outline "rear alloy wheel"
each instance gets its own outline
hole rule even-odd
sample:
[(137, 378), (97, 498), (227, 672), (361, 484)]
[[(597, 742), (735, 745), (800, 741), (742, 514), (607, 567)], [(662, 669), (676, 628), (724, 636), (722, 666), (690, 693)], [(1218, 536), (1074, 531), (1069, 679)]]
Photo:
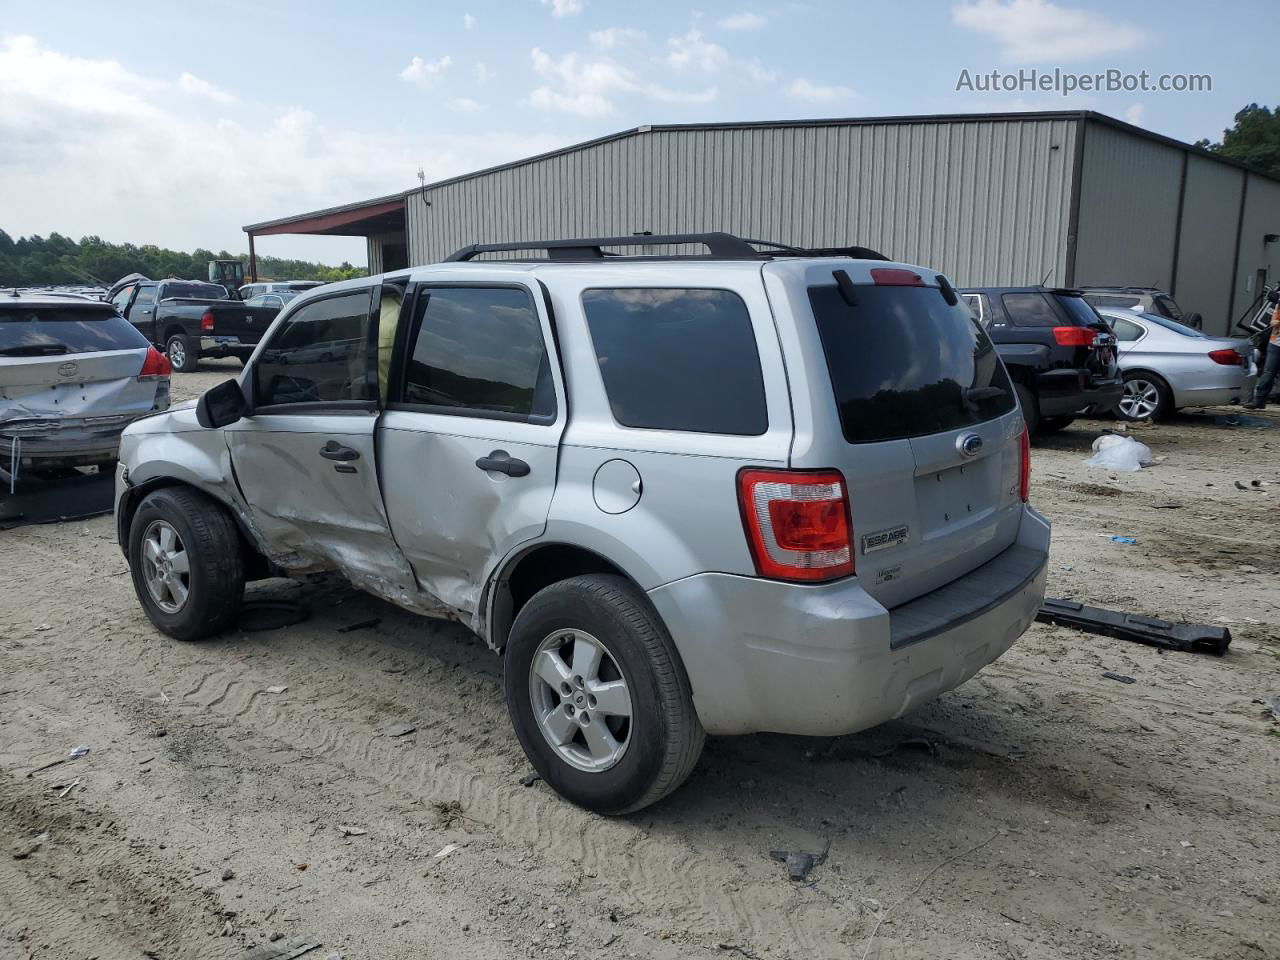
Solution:
[(693, 706), (689, 681), (667, 631), (646, 597), (624, 578), (608, 574), (573, 577), (540, 590), (521, 609), (511, 629), (505, 652), (505, 697), (514, 728), (525, 753), (544, 781), (569, 801), (601, 814), (618, 815), (638, 810), (660, 800), (687, 779), (701, 752), (705, 735)]
[(168, 339), (166, 346), (166, 353), (174, 370), (181, 372), (190, 372), (196, 369), (198, 361), (198, 352), (192, 343), (190, 338), (183, 334), (175, 334)]
[(1123, 395), (1114, 412), (1118, 419), (1132, 422), (1146, 419), (1157, 420), (1163, 419), (1171, 408), (1171, 398), (1169, 389), (1163, 380), (1153, 374), (1141, 373), (1124, 374)]

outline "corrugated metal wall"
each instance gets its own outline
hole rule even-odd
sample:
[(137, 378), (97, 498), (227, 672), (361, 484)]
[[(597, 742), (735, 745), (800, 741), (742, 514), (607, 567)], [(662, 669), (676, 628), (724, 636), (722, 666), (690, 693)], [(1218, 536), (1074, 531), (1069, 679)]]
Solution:
[(1082, 173), (1076, 267), (1073, 282), (1078, 285), (1143, 285), (1168, 289), (1173, 273), (1179, 190), (1182, 176), (1183, 150), (1143, 138), (1091, 121), (1086, 127)]
[(1251, 173), (1248, 179), (1247, 197), (1240, 235), (1240, 248), (1231, 318), (1233, 324), (1251, 305), (1260, 292), (1258, 271), (1265, 271), (1266, 280), (1273, 285), (1280, 281), (1280, 240), (1267, 244), (1264, 237), (1269, 234), (1280, 234), (1280, 183)]
[(367, 237), (367, 244), (368, 273), (372, 275), (383, 273), (382, 240), (380, 236), (378, 237)]
[(430, 189), (428, 208), (416, 192), (408, 194), (407, 215), (411, 264), (431, 263), (470, 243), (583, 236), (723, 230), (743, 236), (811, 246), (859, 244), (876, 248), (890, 257), (943, 270), (959, 285), (1065, 283), (1065, 252), (1070, 206), (1071, 166), (1078, 123), (1071, 119), (1005, 121), (892, 123), (647, 131)]
[(1245, 171), (1197, 155), (1186, 154), (1187, 165), (1178, 257), (1173, 292), (1183, 310), (1201, 312), (1202, 328), (1210, 334), (1225, 335), (1230, 325), (1235, 243)]

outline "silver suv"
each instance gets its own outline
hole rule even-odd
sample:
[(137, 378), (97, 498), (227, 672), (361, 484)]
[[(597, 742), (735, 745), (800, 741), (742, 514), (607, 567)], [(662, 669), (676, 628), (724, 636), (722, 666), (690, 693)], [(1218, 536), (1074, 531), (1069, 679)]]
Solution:
[[(865, 249), (799, 251), (713, 233), (473, 246), (438, 264), (325, 286), (288, 304), (238, 378), (209, 390), (196, 405), (137, 423), (125, 432), (117, 485), (116, 523), (140, 602), (157, 628), (181, 640), (203, 639), (234, 624), (246, 579), (335, 569), (357, 586), (416, 613), (460, 619), (505, 659), (505, 696), (516, 734), (537, 772), (567, 799), (603, 814), (627, 813), (659, 800), (690, 775), (707, 734), (845, 735), (897, 717), (963, 682), (1007, 650), (1034, 619), (1043, 594), (1050, 525), (1027, 504), (1029, 459), (1026, 429), (1002, 361), (944, 276), (888, 261)], [(620, 255), (639, 243), (672, 255)], [(496, 259), (539, 249), (546, 259)], [(698, 243), (707, 255), (681, 255)]]

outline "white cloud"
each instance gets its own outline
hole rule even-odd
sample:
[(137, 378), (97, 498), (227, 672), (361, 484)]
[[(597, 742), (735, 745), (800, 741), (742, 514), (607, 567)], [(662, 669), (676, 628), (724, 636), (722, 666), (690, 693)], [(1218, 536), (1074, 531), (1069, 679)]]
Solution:
[(422, 86), (428, 86), (452, 64), (451, 56), (446, 55), (438, 59), (429, 61), (417, 56), (413, 57), (410, 63), (399, 75), (402, 80)]
[[(3, 185), (3, 228), (12, 235), (57, 232), (76, 237), (94, 234), (115, 242), (154, 243), (180, 249), (246, 249), (240, 225), (391, 193), (415, 185), (414, 172), (421, 166), (432, 181), (566, 145), (568, 137), (543, 133), (527, 135), (496, 131), (471, 136), (334, 126), (302, 109), (279, 111), (259, 103), (243, 102), (230, 119), (194, 109), (179, 85), (133, 72), (112, 59), (71, 57), (25, 36), (0, 39), (0, 181)], [(259, 243), (259, 252), (283, 255), (299, 252), (326, 257), (325, 249), (360, 259), (361, 241), (280, 236)]]
[(203, 97), (220, 104), (229, 104), (236, 101), (236, 96), (228, 91), (185, 71), (180, 76), (178, 82), (179, 89), (186, 93)]
[(1124, 112), (1124, 119), (1129, 123), (1135, 125), (1141, 125), (1143, 121), (1145, 112), (1145, 105), (1142, 103), (1134, 103), (1127, 108)]
[(837, 85), (823, 85), (815, 84), (804, 78), (796, 78), (788, 88), (788, 93), (793, 97), (813, 102), (830, 103), (852, 99), (856, 96), (856, 92), (847, 86)]
[(586, 0), (541, 0), (543, 6), (551, 6), (553, 16), (557, 18), (580, 13), (586, 4)]
[(589, 35), (590, 42), (595, 46), (601, 49), (613, 49), (622, 45), (645, 38), (645, 33), (632, 28), (622, 27), (610, 27), (602, 30), (592, 31)]
[(952, 19), (955, 24), (985, 35), (999, 42), (1004, 59), (1017, 62), (1062, 62), (1093, 59), (1133, 49), (1144, 41), (1145, 35), (1138, 27), (1088, 11), (1060, 6), (1046, 0), (975, 0), (952, 7)]
[(706, 41), (698, 27), (693, 27), (686, 34), (670, 37), (667, 42), (668, 52), (666, 62), (672, 67), (679, 70), (695, 68), (705, 72), (715, 72), (728, 64), (730, 59), (726, 50), (714, 42)]
[(486, 110), (487, 106), (473, 99), (465, 97), (460, 97), (452, 100), (450, 105), (455, 110), (459, 112), (469, 113), (480, 112)]
[(638, 95), (660, 102), (706, 103), (716, 98), (717, 91), (715, 87), (692, 91), (675, 90), (645, 81), (634, 72), (610, 60), (585, 60), (576, 53), (569, 53), (557, 60), (538, 48), (533, 48), (531, 55), (534, 71), (547, 82), (530, 92), (528, 100), (535, 107), (586, 116), (601, 116), (613, 113), (616, 109), (612, 97), (619, 95)]
[(718, 20), (717, 25), (722, 29), (736, 31), (748, 31), (760, 29), (766, 24), (767, 18), (751, 11), (743, 11)]
[(473, 74), (478, 85), (483, 86), (492, 78), (492, 74), (484, 62), (476, 62), (473, 67)]
[(473, 29), (476, 23), (476, 19), (471, 13), (465, 13), (463, 16), (463, 23), (464, 29), (469, 31)]

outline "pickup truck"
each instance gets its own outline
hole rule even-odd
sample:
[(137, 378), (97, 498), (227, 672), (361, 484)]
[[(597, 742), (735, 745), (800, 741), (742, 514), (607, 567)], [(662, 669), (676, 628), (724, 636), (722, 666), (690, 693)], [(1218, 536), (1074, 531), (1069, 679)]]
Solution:
[(1013, 381), (1031, 436), (1057, 432), (1072, 423), (1076, 416), (1112, 412), (1123, 396), (1123, 381), (1117, 366), (1116, 338), (1110, 328), (1078, 290), (1034, 286), (973, 288), (961, 290), (962, 298), (991, 338)]
[(176, 279), (157, 281), (136, 277), (113, 289), (109, 302), (153, 344), (165, 352), (175, 371), (186, 372), (195, 370), (200, 357), (237, 357), (243, 363), (250, 355), (280, 309), (275, 303), (254, 305), (228, 298), (226, 290), (217, 284)]

